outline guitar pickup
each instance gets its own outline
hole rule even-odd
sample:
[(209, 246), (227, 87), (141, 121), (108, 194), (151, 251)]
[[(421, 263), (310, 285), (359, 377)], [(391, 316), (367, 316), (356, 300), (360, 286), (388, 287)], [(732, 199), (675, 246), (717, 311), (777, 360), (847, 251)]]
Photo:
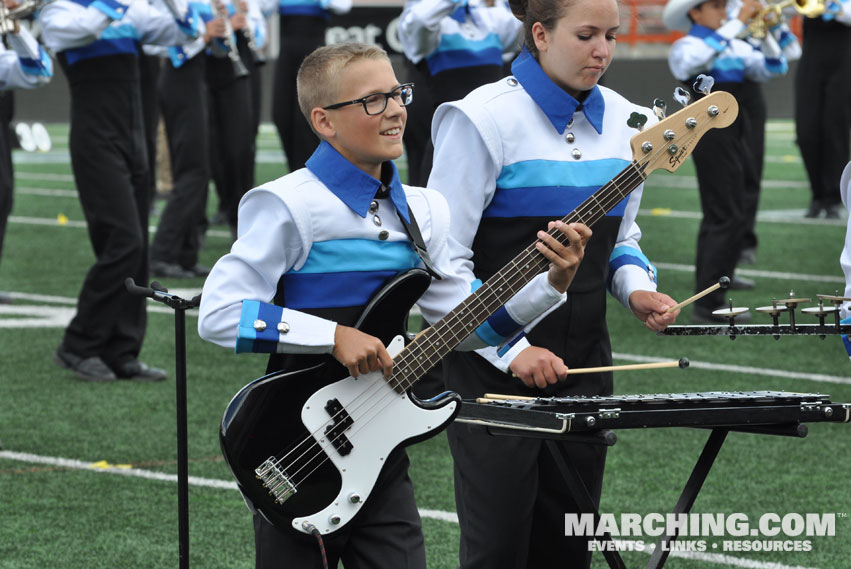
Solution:
[(350, 454), (354, 447), (344, 433), (347, 430), (353, 425), (353, 420), (338, 399), (332, 399), (327, 402), (325, 408), (332, 420), (332, 424), (327, 426), (324, 432), (325, 435), (340, 455), (344, 456)]

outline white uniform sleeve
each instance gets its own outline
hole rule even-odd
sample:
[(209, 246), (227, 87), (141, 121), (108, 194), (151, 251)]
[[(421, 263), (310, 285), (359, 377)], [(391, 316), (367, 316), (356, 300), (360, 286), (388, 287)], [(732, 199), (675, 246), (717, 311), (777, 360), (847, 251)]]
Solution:
[(461, 3), (454, 0), (421, 0), (417, 2), (406, 4), (399, 22), (398, 34), (405, 54), (413, 63), (417, 63), (435, 51), (438, 47), (441, 34), (441, 21), (455, 11)]
[(18, 34), (10, 33), (5, 36), (10, 49), (0, 52), (0, 89), (21, 88), (34, 88), (48, 83), (53, 75), (53, 63), (49, 56), (37, 42), (26, 28), (21, 27)]
[(183, 22), (183, 27), (179, 26), (177, 21), (172, 14), (144, 2), (135, 1), (130, 4), (128, 14), (140, 37), (140, 43), (167, 46), (181, 45), (192, 43), (198, 37), (200, 28), (198, 26), (199, 22)]
[[(239, 208), (239, 235), (230, 252), (217, 262), (205, 282), (199, 314), (198, 331), (202, 338), (225, 347), (235, 348), (244, 299), (268, 303), (273, 301), (280, 277), (306, 254), (310, 241), (299, 229), (289, 210), (280, 198), (267, 190), (260, 188), (247, 193)], [(333, 349), (336, 323), (298, 311), (284, 308), (281, 318), (289, 327), (289, 331), (278, 335), (278, 351), (289, 353), (330, 353)]]
[(352, 9), (352, 0), (320, 0), (320, 5), (323, 9), (327, 9), (336, 14), (346, 14)]
[(727, 22), (712, 35), (704, 39), (689, 35), (679, 39), (673, 44), (669, 56), (669, 66), (674, 77), (681, 81), (685, 81), (701, 72), (706, 71), (711, 65), (712, 60), (719, 55), (744, 27), (743, 23), (736, 18)]
[[(845, 239), (844, 247), (840, 256), (840, 262), (845, 278), (845, 286), (844, 297), (851, 297), (851, 216), (849, 216)], [(851, 208), (851, 162), (846, 166), (841, 177), (840, 188), (842, 201), (846, 208)], [(846, 302), (841, 309), (841, 318), (846, 318), (851, 317), (851, 303)]]
[[(85, 46), (95, 41), (113, 20), (106, 14), (90, 5), (85, 7), (67, 0), (57, 0), (48, 4), (41, 9), (38, 18), (42, 31), (42, 37), (45, 44), (52, 52), (56, 53), (72, 48)], [(122, 14), (127, 13), (125, 8)]]

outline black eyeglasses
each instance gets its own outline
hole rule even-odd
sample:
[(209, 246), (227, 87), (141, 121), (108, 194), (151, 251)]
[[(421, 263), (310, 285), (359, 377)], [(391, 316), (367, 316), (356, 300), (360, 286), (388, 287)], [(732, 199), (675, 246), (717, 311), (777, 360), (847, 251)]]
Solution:
[(405, 83), (386, 93), (376, 93), (368, 95), (359, 99), (338, 103), (323, 107), (324, 110), (331, 110), (358, 103), (362, 104), (366, 114), (371, 116), (380, 114), (384, 112), (387, 106), (388, 100), (392, 97), (400, 106), (407, 106), (413, 101), (413, 83)]

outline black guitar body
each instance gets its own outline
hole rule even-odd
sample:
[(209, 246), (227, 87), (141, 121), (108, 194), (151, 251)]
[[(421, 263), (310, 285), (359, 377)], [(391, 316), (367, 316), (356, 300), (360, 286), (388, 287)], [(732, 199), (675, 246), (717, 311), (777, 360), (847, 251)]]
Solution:
[[(339, 496), (343, 477), (337, 467), (327, 456), (302, 421), (302, 410), (307, 400), (320, 389), (349, 377), (347, 370), (329, 355), (315, 356), (293, 356), (287, 369), (264, 376), (248, 384), (235, 395), (225, 411), (220, 428), (220, 442), (224, 456), (242, 492), (268, 521), (280, 528), (294, 528), (293, 520), (322, 510)], [(406, 329), (408, 311), (430, 285), (431, 278), (425, 271), (414, 269), (399, 275), (386, 285), (371, 299), (356, 325), (358, 329), (382, 340), (386, 345), (395, 337), (401, 335), (407, 340)], [(287, 473), (299, 482), (297, 491), (279, 504), (258, 478), (255, 470), (271, 457), (286, 458)], [(436, 409), (461, 399), (454, 393), (435, 401), (421, 402), (408, 394), (409, 399), (421, 408)], [(444, 428), (445, 424), (416, 438), (403, 441), (404, 446), (432, 436)], [(322, 534), (340, 528), (320, 528)], [(300, 531), (306, 531), (304, 527), (294, 527)]]

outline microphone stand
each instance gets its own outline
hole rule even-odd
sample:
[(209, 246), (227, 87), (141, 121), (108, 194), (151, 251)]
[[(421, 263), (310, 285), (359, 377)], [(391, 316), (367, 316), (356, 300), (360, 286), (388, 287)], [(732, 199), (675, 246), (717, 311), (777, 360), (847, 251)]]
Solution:
[(188, 475), (187, 425), (186, 355), (185, 334), (185, 310), (200, 306), (201, 295), (197, 295), (189, 301), (170, 293), (156, 281), (151, 282), (151, 287), (139, 287), (132, 278), (127, 278), (124, 285), (132, 295), (149, 297), (170, 307), (175, 310), (175, 339), (176, 385), (178, 492), (179, 556), (179, 569), (189, 569), (189, 532)]

